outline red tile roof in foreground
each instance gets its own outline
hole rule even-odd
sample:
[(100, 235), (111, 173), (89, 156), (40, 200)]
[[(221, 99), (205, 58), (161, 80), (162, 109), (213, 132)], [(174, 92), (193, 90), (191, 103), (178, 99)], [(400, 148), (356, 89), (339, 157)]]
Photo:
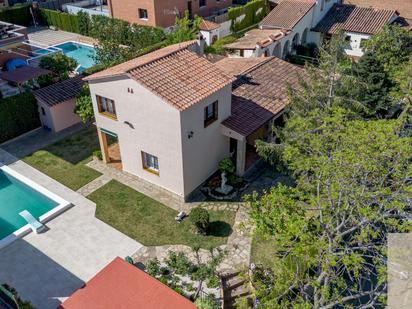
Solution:
[[(237, 73), (238, 79), (233, 83), (232, 102), (232, 115), (223, 121), (222, 124), (227, 127), (246, 137), (254, 132), (276, 115), (283, 111), (288, 103), (287, 86), (289, 84), (293, 87), (297, 87), (299, 77), (304, 71), (302, 67), (297, 66), (275, 57), (269, 57), (264, 61), (254, 64), (250, 62), (244, 66), (246, 71)], [(235, 63), (227, 60), (223, 61), (220, 65), (229, 67), (228, 72)], [(215, 64), (219, 65), (220, 61)]]
[(181, 111), (186, 109), (199, 102), (213, 93), (232, 83), (233, 79), (221, 71), (211, 63), (207, 59), (188, 49), (193, 43), (188, 42), (169, 46), (164, 48), (90, 76), (86, 79), (91, 80), (120, 75), (125, 75), (133, 79), (170, 104), (174, 107)]
[(270, 28), (291, 29), (309, 12), (314, 5), (315, 5), (316, 1), (312, 0), (284, 0), (277, 5), (261, 22), (260, 25), (264, 28)]
[(150, 309), (196, 309), (195, 305), (187, 299), (136, 267), (117, 257), (97, 274), (82, 288), (78, 290), (65, 301), (59, 308), (64, 309), (129, 309), (133, 308)]
[(334, 34), (341, 30), (352, 32), (370, 34), (372, 35), (380, 31), (385, 25), (389, 23), (398, 16), (396, 10), (383, 10), (372, 8), (360, 7), (352, 5), (343, 5), (335, 4), (313, 30), (314, 31), (325, 33)]

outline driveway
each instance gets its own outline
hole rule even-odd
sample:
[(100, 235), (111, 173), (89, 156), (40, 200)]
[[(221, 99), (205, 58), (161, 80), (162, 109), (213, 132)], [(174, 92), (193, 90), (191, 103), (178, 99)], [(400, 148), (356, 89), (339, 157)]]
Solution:
[(124, 257), (137, 251), (142, 245), (95, 218), (95, 204), (77, 193), (69, 189), (21, 161), (16, 160), (0, 149), (0, 162), (4, 162), (12, 169), (42, 185), (54, 193), (71, 202), (74, 206), (47, 223), (48, 230), (41, 234), (31, 233), (0, 250), (0, 283), (6, 283), (16, 288), (21, 298), (30, 301), (38, 308), (44, 309), (55, 308), (63, 301), (117, 256)]

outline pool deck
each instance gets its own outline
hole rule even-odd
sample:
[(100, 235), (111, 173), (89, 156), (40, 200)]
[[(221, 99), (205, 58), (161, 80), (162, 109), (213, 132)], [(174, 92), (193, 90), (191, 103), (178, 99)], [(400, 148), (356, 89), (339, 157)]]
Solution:
[(98, 42), (95, 39), (77, 34), (60, 30), (52, 30), (44, 27), (34, 28), (33, 27), (29, 29), (28, 37), (30, 42), (37, 43), (43, 46), (48, 46), (60, 44), (68, 41), (72, 41), (89, 44), (93, 45)]
[(71, 190), (54, 180), (0, 149), (0, 160), (14, 170), (38, 183), (57, 195), (71, 202), (74, 206), (50, 221), (46, 225), (48, 230), (41, 234), (31, 233), (0, 250), (0, 281), (15, 287), (22, 299), (29, 300), (38, 308), (47, 309), (55, 308), (65, 299), (92, 277), (107, 264), (117, 256), (123, 257), (131, 255), (143, 246), (94, 217), (96, 205), (78, 193)]

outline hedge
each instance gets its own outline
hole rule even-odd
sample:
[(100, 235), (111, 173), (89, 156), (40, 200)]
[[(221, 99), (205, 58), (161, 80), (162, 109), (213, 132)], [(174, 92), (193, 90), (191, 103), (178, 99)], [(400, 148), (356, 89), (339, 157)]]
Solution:
[(0, 143), (4, 142), (36, 128), (41, 125), (36, 100), (32, 93), (24, 93), (0, 100)]
[(29, 10), (30, 6), (31, 5), (18, 5), (13, 7), (5, 8), (0, 9), (0, 20), (3, 21), (23, 26), (30, 26), (32, 23), (32, 18)]
[(53, 10), (45, 9), (40, 9), (40, 13), (42, 24), (49, 26), (53, 26), (65, 31), (72, 32), (80, 34), (79, 19), (77, 15), (73, 15)]
[[(230, 8), (228, 12), (228, 15), (232, 22), (231, 28), (233, 32), (237, 32), (256, 24), (262, 20), (267, 14), (267, 9), (268, 9), (267, 5), (266, 0), (254, 0), (243, 6)], [(237, 23), (236, 19), (244, 14), (245, 16), (242, 21), (238, 22)], [(255, 13), (260, 9), (262, 11), (257, 14)]]

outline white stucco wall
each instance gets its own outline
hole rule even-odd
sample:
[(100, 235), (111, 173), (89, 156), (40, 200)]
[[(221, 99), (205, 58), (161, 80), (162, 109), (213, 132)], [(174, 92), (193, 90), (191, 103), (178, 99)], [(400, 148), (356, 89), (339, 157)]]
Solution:
[[(38, 102), (38, 106), (39, 114), (42, 125), (48, 127), (54, 132), (58, 132), (69, 127), (81, 122), (80, 117), (74, 113), (75, 99), (74, 99), (52, 106), (50, 106), (39, 101)], [(45, 113), (43, 116), (42, 109), (43, 108)]]
[[(312, 22), (309, 28), (315, 27), (326, 14), (332, 7), (335, 3), (339, 3), (342, 1), (338, 0), (318, 0), (316, 4), (312, 10), (313, 11), (312, 15), (313, 17)], [(322, 1), (324, 2), (324, 4), (323, 11), (321, 5)]]
[(200, 31), (201, 35), (205, 38), (205, 42), (209, 47), (213, 42), (213, 37), (216, 36), (218, 40), (219, 38), (220, 40), (220, 33), (219, 28), (218, 28), (211, 31), (206, 31), (202, 30)]
[[(231, 84), (191, 107), (181, 112), (133, 80), (123, 77), (97, 81), (91, 81), (90, 86), (96, 118), (96, 126), (118, 134), (123, 170), (135, 175), (185, 198), (217, 169), (218, 164), (221, 159), (229, 155), (229, 139), (220, 133), (220, 123), (231, 114)], [(112, 119), (98, 113), (96, 95), (105, 97), (115, 101), (117, 120)], [(143, 169), (141, 155), (141, 151), (157, 156), (159, 164), (159, 176)], [(204, 107), (212, 103), (218, 99), (218, 120), (204, 128)], [(124, 121), (131, 123), (134, 128), (130, 128)], [(189, 139), (187, 134), (192, 131), (193, 137)], [(133, 89), (134, 94), (128, 93), (128, 88)]]
[(362, 40), (367, 40), (371, 38), (371, 36), (366, 34), (357, 33), (349, 32), (345, 32), (345, 35), (350, 37), (349, 47), (345, 49), (346, 54), (350, 56), (361, 57), (363, 54), (362, 47), (361, 49), (361, 44)]
[[(90, 87), (96, 119), (96, 125), (117, 134), (124, 171), (128, 172), (177, 194), (183, 198), (184, 194), (181, 135), (180, 122), (180, 112), (170, 105), (133, 80), (126, 78), (118, 78), (101, 82), (91, 82)], [(97, 108), (96, 95), (100, 95), (115, 101), (117, 121), (99, 114)], [(159, 167), (159, 176), (143, 169), (141, 151), (145, 152), (158, 157)], [(131, 123), (134, 128), (129, 127), (124, 121)], [(133, 94), (128, 92), (128, 88), (133, 89)]]
[[(208, 178), (211, 174), (217, 170), (219, 161), (229, 155), (229, 138), (221, 134), (220, 126), (221, 122), (231, 115), (231, 92), (232, 86), (229, 85), (222, 89), (181, 113), (182, 141), (184, 180), (185, 191), (186, 195), (190, 193)], [(204, 125), (204, 108), (218, 99), (218, 119), (205, 128)], [(193, 132), (193, 138), (188, 138), (188, 132)]]

